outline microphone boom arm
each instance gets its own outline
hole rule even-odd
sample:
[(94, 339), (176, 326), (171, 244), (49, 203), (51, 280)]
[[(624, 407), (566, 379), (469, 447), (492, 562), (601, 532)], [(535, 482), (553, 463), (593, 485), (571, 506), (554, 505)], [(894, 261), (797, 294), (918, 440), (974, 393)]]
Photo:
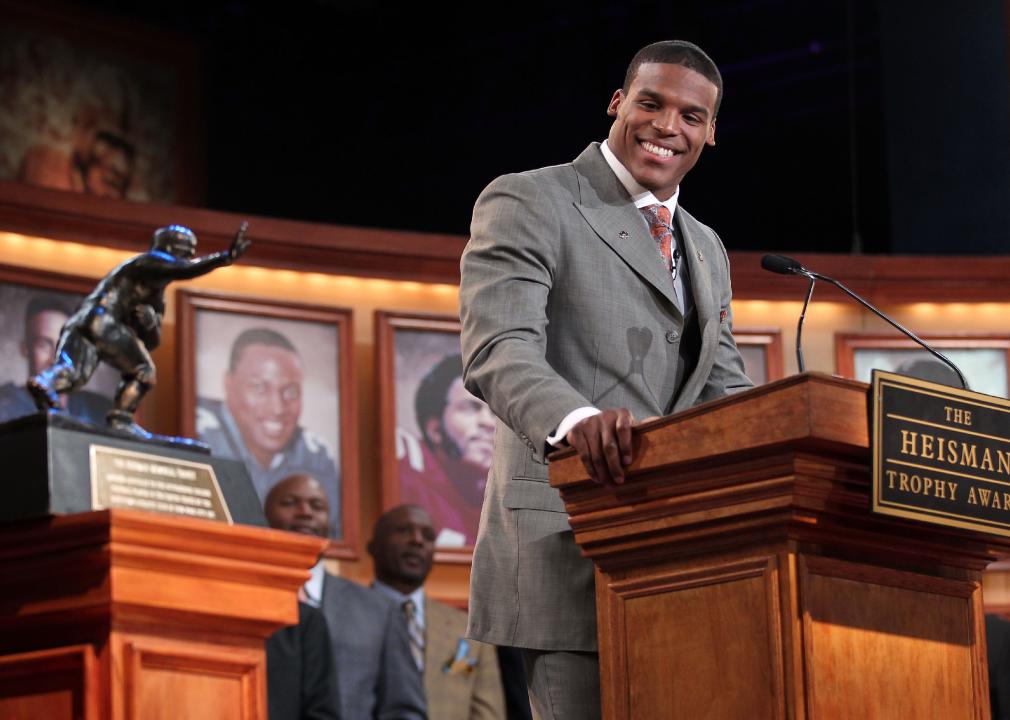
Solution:
[(816, 280), (811, 276), (805, 300), (798, 320), (796, 340), (796, 351), (799, 373), (805, 372), (805, 366), (804, 357), (802, 351), (801, 338), (805, 315), (812, 297)]
[(924, 349), (955, 371), (962, 385), (963, 389), (970, 390), (967, 380), (955, 364), (947, 357), (931, 347), (921, 339), (917, 335), (890, 318), (843, 285), (841, 282), (827, 276), (802, 268), (796, 268), (793, 272), (811, 279), (810, 293), (813, 288), (813, 281), (817, 279), (825, 281), (841, 290), (864, 307), (916, 342)]

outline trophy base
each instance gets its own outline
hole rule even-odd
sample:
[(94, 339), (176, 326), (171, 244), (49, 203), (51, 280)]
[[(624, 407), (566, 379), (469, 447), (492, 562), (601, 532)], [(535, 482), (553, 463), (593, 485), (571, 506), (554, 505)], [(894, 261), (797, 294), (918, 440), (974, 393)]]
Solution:
[(183, 446), (171, 438), (140, 439), (108, 428), (95, 426), (59, 413), (39, 413), (0, 424), (0, 455), (9, 468), (4, 503), (0, 503), (0, 522), (117, 507), (125, 507), (262, 527), (266, 525), (261, 503), (242, 462), (212, 456), (201, 445)]

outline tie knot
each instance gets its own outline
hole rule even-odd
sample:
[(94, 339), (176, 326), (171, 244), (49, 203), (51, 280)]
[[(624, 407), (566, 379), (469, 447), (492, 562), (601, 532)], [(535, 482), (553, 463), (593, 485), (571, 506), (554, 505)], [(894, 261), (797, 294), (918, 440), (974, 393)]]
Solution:
[(416, 605), (412, 599), (408, 599), (403, 602), (402, 608), (404, 613), (407, 618), (414, 618), (416, 615)]
[(670, 211), (665, 205), (659, 204), (654, 204), (641, 208), (641, 211), (645, 216), (650, 226), (653, 227), (659, 225), (669, 229), (672, 219)]

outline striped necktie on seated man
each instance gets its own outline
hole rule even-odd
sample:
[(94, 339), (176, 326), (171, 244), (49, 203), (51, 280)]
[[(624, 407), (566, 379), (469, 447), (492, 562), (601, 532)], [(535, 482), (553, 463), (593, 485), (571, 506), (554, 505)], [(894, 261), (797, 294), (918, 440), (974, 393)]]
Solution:
[(412, 599), (408, 599), (403, 602), (402, 609), (406, 619), (411, 653), (419, 671), (423, 672), (424, 666), (424, 649), (425, 643), (424, 632), (419, 623), (417, 617), (417, 607)]

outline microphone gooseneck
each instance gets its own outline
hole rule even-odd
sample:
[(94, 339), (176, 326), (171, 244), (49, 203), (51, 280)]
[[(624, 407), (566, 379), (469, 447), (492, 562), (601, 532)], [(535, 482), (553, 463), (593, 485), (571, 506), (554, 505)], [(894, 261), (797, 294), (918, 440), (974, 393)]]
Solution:
[(763, 269), (780, 274), (793, 274), (807, 277), (810, 281), (807, 297), (800, 318), (797, 333), (797, 355), (800, 372), (805, 371), (800, 346), (800, 335), (803, 321), (810, 298), (812, 294), (815, 280), (822, 280), (835, 286), (877, 316), (914, 341), (924, 349), (953, 370), (959, 378), (963, 389), (970, 390), (969, 385), (963, 373), (950, 359), (930, 346), (915, 334), (882, 312), (838, 281), (828, 276), (808, 270), (795, 259), (780, 255), (765, 255), (760, 262)]
[(796, 352), (799, 372), (805, 372), (805, 365), (801, 341), (802, 331), (806, 313), (814, 290), (815, 283), (815, 279), (811, 277), (803, 306), (798, 320), (796, 340)]

